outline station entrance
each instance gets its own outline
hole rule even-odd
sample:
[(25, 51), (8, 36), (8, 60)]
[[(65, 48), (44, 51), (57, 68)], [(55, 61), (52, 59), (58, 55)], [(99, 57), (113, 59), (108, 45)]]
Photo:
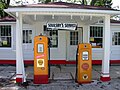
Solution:
[(56, 60), (62, 61), (60, 60), (65, 61), (75, 61), (76, 59), (76, 55), (77, 47), (78, 43), (83, 43), (83, 27), (78, 27), (74, 30), (69, 30), (61, 29), (57, 30), (56, 28), (52, 29), (46, 27), (48, 26), (44, 25), (44, 30), (43, 34), (49, 38), (51, 42), (50, 51), (51, 54), (50, 55), (51, 60), (55, 60), (58, 61)]

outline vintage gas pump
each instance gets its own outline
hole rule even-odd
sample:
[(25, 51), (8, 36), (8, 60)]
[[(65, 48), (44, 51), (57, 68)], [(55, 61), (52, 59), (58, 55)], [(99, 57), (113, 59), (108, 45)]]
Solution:
[(77, 71), (76, 69), (77, 75), (76, 74), (77, 77), (76, 78), (78, 83), (90, 83), (91, 82), (92, 74), (92, 49), (91, 44), (86, 43), (84, 44), (79, 44), (78, 47), (77, 64)]
[(41, 36), (36, 36), (34, 39), (34, 83), (37, 84), (47, 84), (48, 82), (48, 38), (45, 36), (39, 35)]

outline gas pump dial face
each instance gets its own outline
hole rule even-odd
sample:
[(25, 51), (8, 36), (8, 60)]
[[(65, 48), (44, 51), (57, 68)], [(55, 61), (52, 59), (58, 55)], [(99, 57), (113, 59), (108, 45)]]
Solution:
[(82, 54), (82, 60), (88, 60), (88, 51), (84, 51)]
[(44, 48), (43, 44), (38, 44), (38, 53), (43, 53)]

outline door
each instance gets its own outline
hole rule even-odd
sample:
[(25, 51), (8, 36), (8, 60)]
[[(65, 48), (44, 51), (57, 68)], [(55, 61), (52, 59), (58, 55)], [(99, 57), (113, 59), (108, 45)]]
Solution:
[(34, 33), (32, 29), (30, 28), (28, 29), (23, 29), (23, 53), (24, 59), (29, 60), (33, 60), (34, 54), (33, 50), (34, 40), (33, 42), (34, 38)]
[(114, 31), (113, 30), (111, 34), (112, 36), (111, 40), (112, 38), (111, 43), (111, 53), (110, 57), (111, 55), (111, 60), (119, 60), (120, 58), (120, 31), (118, 30)]
[(67, 60), (73, 61), (76, 60), (76, 56), (77, 48), (78, 43), (82, 43), (83, 41), (83, 31), (81, 27), (79, 28), (75, 31), (71, 31), (66, 34), (68, 34), (67, 37), (67, 49), (66, 47), (67, 51), (66, 49), (67, 53)]

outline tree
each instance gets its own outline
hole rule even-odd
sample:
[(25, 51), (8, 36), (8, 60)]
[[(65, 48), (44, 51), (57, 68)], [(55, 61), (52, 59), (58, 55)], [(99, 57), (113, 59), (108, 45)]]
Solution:
[(86, 0), (82, 0), (81, 3), (83, 5), (87, 5), (87, 1)]
[(112, 4), (112, 0), (92, 0), (91, 3), (92, 6), (101, 6), (111, 8)]
[(9, 14), (5, 13), (3, 9), (9, 8), (8, 7), (10, 3), (10, 0), (0, 0), (0, 17), (3, 17), (8, 15)]
[[(42, 3), (46, 3), (53, 2), (51, 1), (53, 0), (40, 0), (38, 1)], [(54, 0), (53, 1), (54, 2)]]
[(88, 5), (87, 0), (66, 0), (66, 2), (73, 3), (82, 4), (83, 5), (87, 5), (87, 3)]

